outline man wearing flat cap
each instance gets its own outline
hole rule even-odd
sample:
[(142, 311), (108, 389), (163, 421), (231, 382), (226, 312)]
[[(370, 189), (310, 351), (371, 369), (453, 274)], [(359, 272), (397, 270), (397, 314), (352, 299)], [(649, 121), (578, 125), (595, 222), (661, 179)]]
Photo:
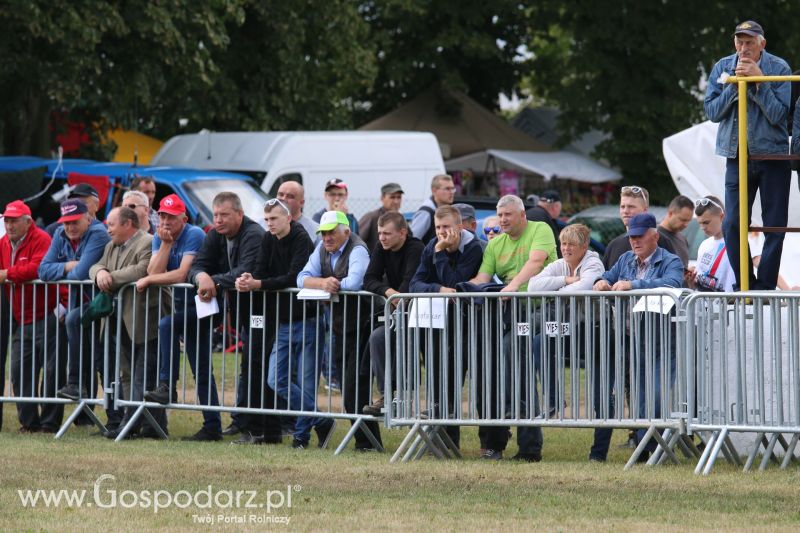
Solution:
[[(632, 251), (625, 252), (609, 271), (605, 272), (592, 288), (596, 291), (623, 291), (669, 287), (676, 288), (683, 286), (683, 263), (679, 257), (658, 246), (659, 234), (655, 217), (650, 213), (644, 212), (630, 218), (627, 233)], [(654, 334), (661, 338), (659, 324), (654, 324), (654, 330), (645, 335), (644, 320), (631, 319), (630, 330), (637, 329), (636, 335), (631, 334), (631, 339), (638, 339), (639, 345), (629, 357), (639, 357), (635, 372), (638, 386), (631, 390), (638, 390), (638, 399), (630, 399), (631, 407), (638, 401), (638, 415), (643, 418), (651, 415), (656, 418), (661, 417), (661, 373), (660, 348), (663, 344), (660, 338), (651, 344), (655, 349), (655, 362), (647, 361), (648, 351), (644, 345), (645, 338)], [(606, 457), (610, 440), (610, 429), (604, 428), (595, 431), (595, 444), (592, 448), (593, 456)], [(654, 373), (653, 413), (646, 412), (646, 372)], [(675, 378), (675, 338), (673, 330), (669, 343), (669, 373), (670, 385)], [(614, 375), (615, 357), (612, 353), (608, 362), (609, 375)], [(646, 458), (655, 448), (655, 443), (651, 439), (642, 458)], [(613, 417), (613, 401), (610, 394), (613, 384), (609, 383), (608, 399), (611, 410), (609, 416)], [(640, 429), (635, 436), (637, 444), (644, 436), (645, 431)], [(624, 341), (622, 346), (631, 346), (630, 341)]]
[[(725, 193), (726, 214), (724, 228), (728, 257), (738, 283), (741, 287), (739, 235), (738, 85), (725, 82), (731, 76), (743, 77), (789, 75), (791, 71), (786, 61), (765, 51), (766, 41), (763, 28), (756, 21), (745, 21), (736, 26), (733, 36), (736, 53), (721, 59), (715, 64), (710, 74), (704, 104), (706, 114), (711, 121), (719, 123), (716, 144), (716, 154), (726, 158)], [(789, 151), (787, 126), (791, 89), (789, 81), (763, 83), (749, 83), (747, 89), (747, 143), (749, 156), (787, 155)], [(760, 190), (763, 225), (769, 227), (787, 227), (788, 207), (791, 173), (789, 160), (755, 160), (751, 158), (748, 162), (749, 202), (748, 208), (751, 212), (756, 191)], [(757, 278), (750, 265), (750, 289), (772, 290), (776, 287), (785, 233), (767, 233)]]
[(556, 243), (557, 256), (561, 258), (560, 243), (559, 239), (560, 229), (556, 221), (557, 221), (562, 209), (562, 204), (560, 194), (555, 190), (546, 190), (539, 195), (537, 205), (527, 210), (526, 215), (527, 220), (537, 222), (544, 222), (548, 224), (553, 232)]
[(387, 183), (381, 187), (381, 207), (367, 213), (358, 221), (359, 235), (371, 252), (378, 246), (378, 219), (387, 212), (400, 211), (403, 196), (404, 192), (399, 184), (395, 183)]

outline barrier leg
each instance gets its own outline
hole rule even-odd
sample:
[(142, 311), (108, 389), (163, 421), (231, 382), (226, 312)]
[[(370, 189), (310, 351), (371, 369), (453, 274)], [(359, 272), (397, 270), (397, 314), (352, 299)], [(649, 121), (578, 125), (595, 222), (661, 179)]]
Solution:
[(647, 431), (644, 437), (636, 448), (626, 464), (623, 470), (627, 470), (633, 467), (633, 466), (637, 461), (639, 457), (645, 449), (646, 446), (650, 439), (653, 435), (656, 430), (654, 426), (650, 426)]
[(757, 434), (754, 447), (752, 451), (749, 455), (747, 461), (744, 466), (744, 471), (747, 472), (751, 469), (754, 462), (756, 456), (760, 450), (762, 444), (765, 444), (765, 435), (763, 432)]
[(779, 434), (773, 434), (769, 441), (767, 445), (761, 462), (759, 466), (759, 471), (764, 471), (766, 468), (770, 460), (776, 460), (773, 452), (776, 443), (777, 443)]
[(353, 423), (350, 429), (344, 438), (335, 451), (333, 455), (337, 455), (341, 454), (362, 424), (362, 419), (357, 419), (355, 423)]
[(413, 442), (412, 442), (403, 459), (403, 463), (411, 460), (418, 451), (418, 448), (425, 446), (424, 442), (420, 434), (425, 431), (426, 431), (427, 427), (421, 427), (415, 436), (416, 437)]
[(429, 448), (435, 456), (439, 459), (446, 459), (445, 455), (433, 441), (430, 435), (426, 431), (421, 431), (419, 434), (421, 438), (425, 443), (427, 448)]
[(90, 419), (99, 429), (103, 434), (106, 430), (106, 427), (99, 419), (89, 407), (86, 401), (81, 401), (76, 407), (75, 409), (59, 429), (53, 438), (60, 439), (81, 413), (85, 413)]
[(453, 456), (458, 459), (464, 459), (459, 449), (452, 440), (446, 431), (440, 431), (440, 438), (444, 441), (444, 445), (446, 445), (446, 449), (449, 449)]
[[(656, 452), (662, 450), (664, 455), (672, 460), (676, 464), (680, 464), (679, 460), (675, 454), (672, 448), (664, 439), (656, 429), (653, 433), (652, 438), (658, 442), (658, 446)], [(657, 464), (656, 456), (654, 452), (653, 458), (652, 456), (647, 464), (650, 466)]]
[(735, 447), (729, 435), (727, 435), (722, 450), (723, 454), (730, 463), (737, 466), (743, 466), (743, 463), (738, 452)]
[(145, 418), (147, 423), (151, 426), (161, 439), (166, 440), (168, 439), (168, 436), (159, 423), (155, 419), (149, 409), (145, 408), (142, 414)]
[(691, 459), (693, 458), (698, 460), (701, 455), (700, 451), (695, 444), (691, 436), (687, 435), (681, 435), (678, 441), (678, 445), (680, 446), (682, 451), (687, 458)]
[(128, 422), (120, 432), (114, 442), (119, 442), (126, 439), (128, 434), (134, 429), (138, 420), (145, 408), (143, 404), (138, 406), (136, 410)]
[(698, 476), (703, 470), (705, 465), (708, 461), (718, 438), (719, 438), (720, 432), (715, 430), (705, 441), (705, 447), (703, 452), (696, 466), (694, 473)]
[(786, 452), (783, 460), (780, 466), (781, 469), (787, 469), (788, 465), (794, 458), (794, 451), (799, 439), (800, 439), (800, 434), (795, 433), (792, 438), (788, 446), (785, 448)]
[(383, 447), (374, 435), (366, 424), (365, 424), (363, 419), (358, 419), (361, 426), (360, 430), (361, 429), (365, 434), (375, 449), (380, 452), (384, 452), (385, 451)]
[(419, 430), (420, 424), (416, 423), (410, 430), (399, 446), (395, 453), (390, 460), (390, 463), (395, 463), (399, 459), (401, 455), (403, 450), (416, 435), (417, 431)]
[(728, 429), (724, 427), (714, 443), (714, 447), (703, 470), (703, 475), (708, 475), (713, 467), (720, 450), (726, 439), (728, 435)]

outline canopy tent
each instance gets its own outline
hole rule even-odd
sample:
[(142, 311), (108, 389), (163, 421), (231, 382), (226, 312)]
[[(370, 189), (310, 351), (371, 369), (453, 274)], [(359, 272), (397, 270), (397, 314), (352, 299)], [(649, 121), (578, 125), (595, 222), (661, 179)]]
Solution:
[(446, 161), (445, 165), (448, 171), (463, 170), (481, 171), (485, 169), (492, 170), (498, 168), (513, 169), (521, 172), (538, 174), (549, 180), (554, 178), (569, 179), (581, 182), (594, 184), (620, 180), (621, 176), (618, 172), (596, 162), (588, 157), (578, 154), (564, 151), (552, 152), (536, 152), (490, 149)]
[[(662, 142), (663, 155), (674, 183), (680, 193), (692, 199), (698, 199), (707, 195), (713, 195), (725, 202), (725, 158), (715, 154), (717, 124), (707, 121), (665, 138)], [(800, 233), (787, 233), (784, 242), (780, 273), (791, 285), (800, 284)], [(789, 227), (800, 227), (800, 194), (797, 173), (793, 172), (790, 188)], [(751, 215), (753, 226), (762, 226), (760, 199), (760, 192), (756, 197)]]
[(134, 154), (138, 152), (138, 164), (149, 164), (152, 159), (164, 143), (158, 139), (134, 131), (117, 129), (109, 131), (108, 135), (109, 139), (114, 141), (117, 145), (117, 151), (112, 162), (134, 163)]

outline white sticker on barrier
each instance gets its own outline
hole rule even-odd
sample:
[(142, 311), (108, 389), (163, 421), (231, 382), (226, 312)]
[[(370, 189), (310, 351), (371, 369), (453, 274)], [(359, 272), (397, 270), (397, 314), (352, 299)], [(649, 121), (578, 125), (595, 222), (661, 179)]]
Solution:
[(264, 327), (264, 317), (261, 315), (252, 315), (251, 317), (250, 324), (250, 328), (253, 329), (263, 329)]
[(559, 322), (545, 322), (545, 331), (546, 335), (550, 337), (560, 336), (570, 336), (570, 323), (560, 323), (560, 333), (559, 330)]
[(531, 334), (531, 330), (530, 323), (517, 323), (517, 336), (530, 336)]
[(644, 296), (638, 300), (632, 310), (634, 313), (651, 312), (666, 314), (674, 307), (675, 303), (674, 299), (672, 298), (660, 295), (655, 295), (651, 296)]
[(410, 305), (408, 315), (408, 328), (421, 328), (444, 329), (446, 320), (447, 306), (443, 298), (415, 298)]

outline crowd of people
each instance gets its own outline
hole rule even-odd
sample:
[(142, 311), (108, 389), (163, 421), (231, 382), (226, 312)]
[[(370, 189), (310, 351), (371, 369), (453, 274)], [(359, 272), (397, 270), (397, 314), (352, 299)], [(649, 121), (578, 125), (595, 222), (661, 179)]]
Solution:
[[(88, 184), (79, 184), (62, 204), (60, 220), (43, 230), (34, 224), (29, 207), (21, 201), (10, 202), (3, 213), (6, 234), (0, 241), (0, 282), (4, 282), (0, 330), (1, 372), (10, 353), (13, 394), (19, 397), (58, 397), (76, 401), (96, 397), (98, 382), (121, 382), (125, 399), (167, 405), (177, 402), (181, 343), (195, 379), (196, 402), (205, 406), (221, 405), (212, 365), (212, 333), (220, 324), (222, 313), (199, 316), (197, 306), (217, 301), (236, 317), (242, 349), (236, 407), (315, 411), (320, 373), (331, 389), (341, 388), (346, 413), (380, 415), (394, 391), (384, 390), (387, 324), (364, 329), (356, 306), (329, 300), (326, 314), (316, 315), (282, 288), (317, 289), (332, 294), (364, 290), (386, 298), (399, 293), (454, 294), (463, 283), (477, 290), (493, 284), (508, 293), (589, 290), (604, 292), (666, 287), (728, 292), (741, 285), (738, 261), (738, 172), (734, 86), (724, 84), (724, 75), (788, 74), (786, 63), (764, 51), (763, 29), (751, 21), (738, 25), (733, 40), (738, 53), (718, 61), (712, 72), (705, 103), (710, 119), (721, 122), (716, 151), (728, 158), (725, 201), (710, 195), (695, 201), (681, 195), (672, 200), (663, 221), (649, 213), (649, 193), (641, 186), (621, 187), (619, 213), (627, 231), (609, 243), (602, 258), (589, 248), (591, 228), (578, 224), (559, 229), (560, 193), (546, 190), (530, 210), (517, 195), (504, 195), (479, 231), (474, 207), (455, 203), (453, 178), (443, 174), (432, 178), (431, 194), (408, 222), (401, 213), (403, 186), (389, 182), (381, 188), (380, 207), (357, 220), (347, 209), (348, 185), (334, 178), (325, 185), (326, 207), (310, 218), (303, 214), (303, 185), (287, 180), (264, 206), (264, 225), (245, 216), (239, 196), (222, 192), (213, 199), (213, 227), (207, 233), (187, 222), (186, 207), (177, 195), (164, 196), (154, 210), (155, 186), (152, 180), (139, 178), (103, 222), (98, 220), (99, 194)], [(752, 85), (750, 154), (775, 154), (787, 149), (788, 89), (779, 83)], [(241, 434), (236, 444), (281, 443), (283, 422), (280, 417), (241, 410), (224, 429), (219, 409), (206, 409), (200, 429), (188, 440), (219, 441), (226, 435)], [(785, 226), (790, 172), (788, 161), (750, 161), (751, 199), (760, 187), (765, 226)], [(118, 438), (125, 427), (129, 437), (158, 437), (169, 432), (165, 409), (151, 410), (158, 428), (132, 419), (135, 408), (118, 410), (108, 403), (105, 437)], [(16, 403), (21, 432), (56, 432), (63, 422), (63, 403)], [(752, 276), (752, 288), (773, 289), (782, 283), (778, 275), (783, 233), (767, 233)], [(308, 448), (314, 430), (318, 446), (325, 446), (336, 426), (333, 418), (299, 417), (291, 421), (292, 448)], [(543, 434), (540, 427), (519, 427), (517, 460), (534, 462), (542, 459)], [(500, 460), (509, 440), (508, 427), (481, 427), (482, 458)], [(435, 403), (452, 404), (459, 398), (457, 369), (455, 342), (448, 345), (448, 390), (436, 390)], [(355, 448), (364, 452), (382, 446), (377, 422), (369, 421), (355, 433)], [(104, 364), (100, 335), (107, 328), (121, 352), (120, 368)], [(695, 216), (707, 237), (693, 259), (683, 231)], [(612, 430), (598, 428), (589, 459), (605, 462)], [(254, 309), (279, 309), (263, 328), (247, 328)], [(612, 389), (594, 384), (596, 416), (603, 397), (613, 409)], [(534, 338), (531, 362), (541, 374), (544, 338)], [(477, 388), (497, 383), (496, 369), (483, 370)], [(562, 401), (551, 386), (544, 404), (551, 410)], [(369, 385), (375, 377), (381, 395), (372, 402)], [(448, 437), (459, 446), (458, 427), (447, 427)], [(510, 333), (486, 327), (483, 335), (505, 337)], [(644, 397), (628, 400), (644, 416)], [(496, 402), (490, 402), (484, 417), (498, 416)], [(166, 289), (178, 283), (190, 283), (193, 289)], [(459, 316), (449, 315), (449, 328), (455, 331)], [(530, 415), (541, 412), (537, 392)], [(316, 333), (330, 326), (332, 334), (324, 339)], [(222, 298), (238, 292), (251, 298)], [(92, 423), (83, 413), (75, 423)], [(63, 285), (29, 283), (37, 279)], [(69, 283), (90, 279), (91, 286)], [(368, 347), (370, 365), (362, 362)], [(666, 356), (674, 366), (674, 349)], [(432, 376), (443, 370), (435, 363)]]

